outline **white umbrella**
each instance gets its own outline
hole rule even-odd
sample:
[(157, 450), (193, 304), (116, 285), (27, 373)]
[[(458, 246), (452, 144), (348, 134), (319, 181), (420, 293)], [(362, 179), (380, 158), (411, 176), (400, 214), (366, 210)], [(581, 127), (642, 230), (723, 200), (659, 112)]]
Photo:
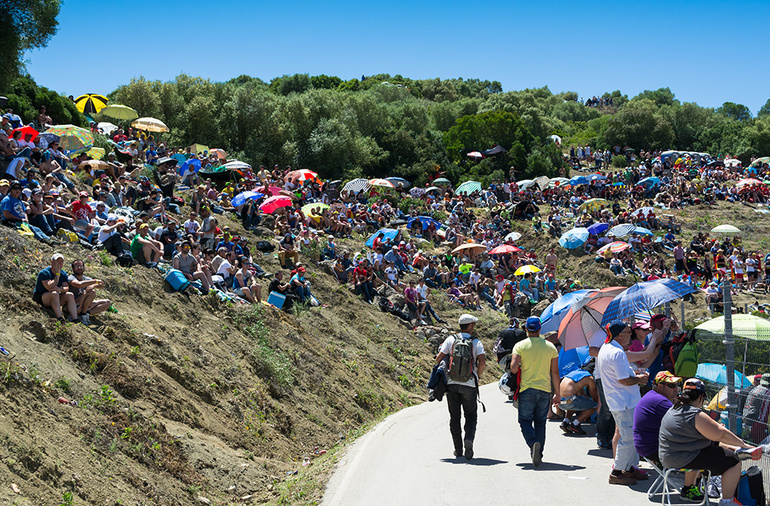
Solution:
[(245, 162), (234, 160), (223, 165), (226, 169), (233, 170), (247, 170), (252, 168), (252, 166)]
[(725, 225), (720, 225), (711, 229), (711, 232), (718, 233), (727, 233), (736, 234), (741, 232), (737, 227), (727, 224), (723, 224)]
[(632, 224), (622, 224), (612, 227), (606, 234), (616, 237), (623, 237), (633, 233), (636, 227)]
[(149, 117), (144, 117), (135, 120), (131, 124), (134, 128), (151, 132), (168, 132), (169, 128), (161, 121), (157, 119)]
[(357, 193), (362, 190), (366, 188), (370, 180), (361, 178), (362, 179), (355, 179), (347, 183), (342, 189), (342, 191), (349, 191), (353, 193)]
[(512, 232), (505, 236), (505, 241), (515, 241), (521, 238), (522, 234), (518, 232)]
[(519, 189), (524, 190), (528, 189), (528, 188), (537, 184), (534, 180), (522, 180), (517, 182)]
[(108, 134), (120, 128), (116, 125), (109, 122), (99, 122), (97, 125), (98, 128), (102, 130), (105, 134)]

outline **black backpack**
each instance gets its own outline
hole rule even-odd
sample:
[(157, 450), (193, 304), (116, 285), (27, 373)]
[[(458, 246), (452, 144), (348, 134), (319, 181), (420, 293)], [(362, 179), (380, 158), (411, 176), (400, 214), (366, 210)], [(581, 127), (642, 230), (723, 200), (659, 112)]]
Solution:
[(474, 348), (473, 338), (468, 339), (464, 338), (461, 334), (457, 334), (454, 339), (449, 363), (448, 376), (452, 381), (463, 383), (473, 378), (474, 365), (473, 346)]
[(260, 251), (261, 252), (270, 252), (274, 251), (275, 247), (275, 245), (268, 241), (263, 240), (259, 240), (255, 245), (256, 249)]
[[(513, 327), (509, 327), (501, 331), (493, 347), (493, 351), (496, 355), (499, 364), (502, 366), (502, 361), (506, 359), (506, 357), (511, 355), (514, 345), (526, 338), (525, 332), (521, 329)], [(503, 368), (507, 370), (507, 366)]]

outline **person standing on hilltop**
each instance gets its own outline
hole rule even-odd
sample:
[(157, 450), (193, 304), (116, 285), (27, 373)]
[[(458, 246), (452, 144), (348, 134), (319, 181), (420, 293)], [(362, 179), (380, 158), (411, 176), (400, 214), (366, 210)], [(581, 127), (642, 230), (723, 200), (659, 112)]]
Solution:
[[(457, 458), (463, 455), (469, 460), (473, 458), (474, 453), (473, 446), (477, 423), (477, 414), (478, 382), (485, 368), (485, 353), (483, 345), (480, 340), (472, 335), (475, 329), (475, 325), (478, 319), (470, 314), (462, 314), (459, 318), (460, 333), (447, 337), (440, 347), (436, 359), (436, 364), (440, 364), (442, 360), (446, 360), (445, 365), (447, 384), (446, 398), (450, 415), (450, 432), (452, 436), (454, 447), (454, 454)], [(465, 418), (464, 435), (461, 430), (461, 409), (464, 413)]]
[[(520, 379), (519, 408), (518, 419), (522, 434), (530, 450), (533, 466), (541, 465), (546, 433), (546, 422), (550, 405), (561, 403), (558, 352), (553, 344), (543, 339), (540, 335), (541, 322), (539, 317), (530, 316), (526, 321), (527, 338), (517, 343), (513, 349), (510, 371), (515, 374), (521, 370)], [(554, 394), (550, 395), (552, 386)]]

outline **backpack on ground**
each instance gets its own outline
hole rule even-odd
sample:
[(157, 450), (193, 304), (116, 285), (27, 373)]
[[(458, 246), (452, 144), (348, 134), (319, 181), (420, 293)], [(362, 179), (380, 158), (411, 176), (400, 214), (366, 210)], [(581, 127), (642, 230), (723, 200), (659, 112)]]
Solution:
[(256, 249), (260, 251), (261, 252), (271, 252), (275, 250), (275, 245), (268, 241), (262, 240), (258, 240), (255, 245)]
[(190, 281), (186, 277), (180, 270), (174, 269), (169, 269), (164, 278), (165, 280), (174, 291), (183, 291), (190, 286)]
[(737, 500), (744, 506), (763, 506), (766, 504), (761, 470), (756, 466), (752, 466), (745, 471), (741, 475), (735, 495)]
[(468, 381), (473, 378), (474, 366), (473, 345), (474, 347), (473, 338), (468, 339), (464, 338), (460, 333), (455, 336), (450, 357), (448, 376), (452, 381), (463, 383)]
[(666, 343), (662, 346), (664, 367), (672, 373), (680, 377), (687, 378), (694, 377), (697, 371), (698, 360), (699, 358), (694, 331), (687, 333), (681, 333), (673, 338), (670, 342)]

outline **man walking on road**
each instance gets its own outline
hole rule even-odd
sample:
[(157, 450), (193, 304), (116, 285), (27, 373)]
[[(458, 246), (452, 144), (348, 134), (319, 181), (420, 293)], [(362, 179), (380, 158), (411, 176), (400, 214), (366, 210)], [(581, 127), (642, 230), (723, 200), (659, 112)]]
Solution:
[[(522, 433), (530, 449), (533, 466), (539, 466), (542, 461), (546, 432), (546, 422), (550, 404), (559, 404), (561, 399), (558, 363), (558, 353), (554, 345), (540, 337), (541, 323), (539, 317), (529, 317), (526, 321), (525, 327), (528, 337), (514, 345), (510, 370), (515, 374), (521, 371), (518, 418)], [(555, 394), (551, 396), (551, 386)]]
[[(458, 457), (464, 455), (466, 459), (471, 460), (474, 454), (473, 447), (477, 423), (477, 415), (478, 381), (485, 368), (485, 351), (480, 340), (472, 336), (478, 319), (470, 314), (462, 314), (459, 319), (460, 333), (447, 337), (440, 347), (436, 360), (436, 365), (446, 358), (448, 363), (445, 369), (447, 373), (447, 390), (446, 395), (450, 418), (450, 429), (454, 446), (454, 455)], [(465, 415), (464, 437), (461, 428), (461, 408)]]
[(600, 348), (597, 360), (597, 368), (600, 372), (605, 398), (616, 424), (620, 437), (616, 449), (613, 470), (609, 478), (609, 484), (634, 485), (639, 480), (648, 479), (648, 475), (637, 468), (639, 457), (634, 445), (633, 426), (634, 410), (640, 399), (640, 385), (645, 385), (650, 377), (648, 372), (636, 372), (629, 362), (626, 352), (630, 346), (631, 336), (631, 328), (624, 322), (617, 320), (607, 326), (608, 335), (604, 345)]

